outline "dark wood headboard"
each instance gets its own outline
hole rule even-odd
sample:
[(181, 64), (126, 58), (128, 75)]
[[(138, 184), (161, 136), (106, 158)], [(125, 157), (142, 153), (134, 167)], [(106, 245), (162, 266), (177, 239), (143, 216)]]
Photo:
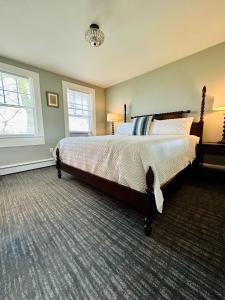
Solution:
[[(192, 125), (191, 129), (190, 134), (200, 137), (200, 142), (198, 143), (202, 143), (203, 130), (204, 120), (205, 101), (206, 93), (206, 86), (204, 86), (202, 90), (202, 97), (200, 114), (200, 118), (199, 122), (193, 122)], [(149, 116), (153, 116), (153, 119), (161, 120), (165, 119), (169, 119), (180, 118), (185, 117), (185, 114), (192, 112), (189, 110), (185, 110), (187, 111), (179, 111), (160, 113), (154, 114), (150, 114), (135, 116), (131, 117), (131, 119), (137, 118), (138, 117)], [(125, 123), (127, 119), (126, 112), (126, 104), (124, 104), (124, 121)]]

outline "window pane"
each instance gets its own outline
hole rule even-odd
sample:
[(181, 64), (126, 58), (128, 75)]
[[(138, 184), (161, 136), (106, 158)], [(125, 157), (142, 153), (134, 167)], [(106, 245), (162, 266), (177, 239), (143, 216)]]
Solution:
[(12, 91), (17, 92), (17, 86), (16, 77), (10, 74), (8, 74), (2, 73), (3, 83), (4, 90), (8, 91)]
[(71, 105), (79, 104), (80, 105), (82, 104), (81, 99), (81, 98), (75, 91), (71, 91), (71, 89), (68, 93), (68, 104)]
[(69, 115), (75, 115), (75, 109), (73, 109), (69, 108), (68, 111)]
[(90, 126), (91, 122), (91, 105), (90, 107), (91, 96), (87, 93), (82, 92), (74, 90), (68, 90), (68, 101), (69, 123), (69, 131), (72, 132), (90, 132), (91, 130)]
[(89, 116), (89, 111), (83, 110), (82, 114), (83, 112), (83, 116)]
[(83, 109), (85, 110), (89, 110), (89, 107), (87, 105), (83, 105)]
[(70, 104), (75, 103), (73, 104), (84, 105), (89, 105), (90, 101), (90, 95), (85, 93), (80, 92), (73, 90), (69, 90), (68, 93), (68, 104), (70, 107)]
[(3, 89), (2, 82), (1, 72), (0, 74), (0, 89)]
[(88, 118), (79, 117), (69, 116), (69, 131), (72, 132), (88, 132), (90, 131), (89, 120)]
[(11, 105), (9, 104), (13, 105), (17, 105), (19, 104), (18, 99), (18, 94), (14, 92), (11, 92), (5, 91), (5, 100), (6, 104)]
[(1, 106), (0, 107), (0, 134), (2, 135), (6, 135), (27, 134), (35, 134), (34, 119), (34, 114), (33, 109), (29, 109)]
[(26, 78), (18, 77), (17, 78), (18, 92), (24, 94), (31, 94), (30, 85), (30, 80)]
[(87, 97), (83, 97), (83, 101), (82, 102), (83, 106), (88, 106), (89, 102), (88, 99), (89, 101), (89, 95), (85, 96)]
[(82, 105), (74, 104), (76, 103), (70, 103), (70, 105), (68, 105), (69, 108), (74, 109), (82, 109)]
[(83, 115), (83, 111), (81, 110), (77, 110), (76, 109), (75, 114), (81, 116)]
[(75, 97), (71, 98), (75, 100), (72, 100), (76, 103), (74, 104), (81, 105), (82, 105), (82, 100), (80, 96), (81, 95), (76, 95), (75, 93)]
[(29, 107), (34, 107), (34, 100), (32, 96), (30, 95), (23, 94), (19, 94), (19, 105)]
[(69, 114), (69, 115), (73, 116), (71, 115), (76, 116), (83, 116), (87, 117), (91, 115), (90, 114), (89, 111), (76, 109), (69, 108), (68, 110)]
[(0, 102), (1, 104), (4, 103), (3, 90), (0, 89)]

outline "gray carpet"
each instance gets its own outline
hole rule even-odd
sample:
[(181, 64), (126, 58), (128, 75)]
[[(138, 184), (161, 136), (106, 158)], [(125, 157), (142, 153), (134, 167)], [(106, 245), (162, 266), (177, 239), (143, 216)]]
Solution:
[(109, 198), (64, 174), (61, 182), (57, 179), (54, 167), (31, 171), (2, 177), (0, 181), (0, 299), (107, 299), (225, 299), (225, 184), (201, 179), (191, 179), (182, 184), (167, 204), (162, 215), (155, 215), (152, 238), (144, 237), (141, 216), (133, 210)]

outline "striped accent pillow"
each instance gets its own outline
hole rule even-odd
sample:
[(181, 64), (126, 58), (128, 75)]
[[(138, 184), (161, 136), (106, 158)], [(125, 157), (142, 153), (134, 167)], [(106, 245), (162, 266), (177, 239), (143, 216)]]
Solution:
[(150, 126), (152, 120), (152, 116), (145, 116), (143, 117), (139, 117), (134, 119), (133, 124), (132, 136), (133, 135), (147, 135), (149, 134)]

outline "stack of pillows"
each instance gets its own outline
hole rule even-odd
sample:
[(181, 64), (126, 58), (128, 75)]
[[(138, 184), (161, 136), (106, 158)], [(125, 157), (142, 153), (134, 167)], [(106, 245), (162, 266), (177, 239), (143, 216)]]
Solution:
[(193, 121), (193, 117), (181, 118), (172, 119), (158, 120), (152, 120), (152, 116), (146, 116), (142, 117), (133, 118), (133, 122), (124, 123), (119, 125), (116, 131), (116, 135), (190, 135), (191, 126)]

